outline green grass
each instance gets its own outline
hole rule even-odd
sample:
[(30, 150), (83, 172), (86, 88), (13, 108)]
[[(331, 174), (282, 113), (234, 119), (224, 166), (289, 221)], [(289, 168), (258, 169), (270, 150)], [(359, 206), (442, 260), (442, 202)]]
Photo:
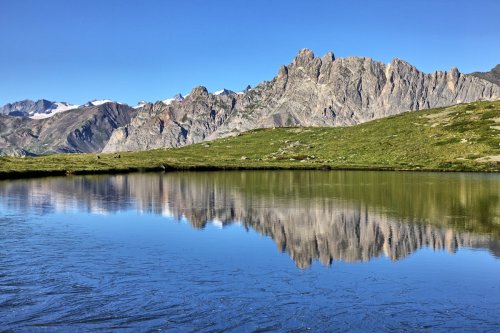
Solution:
[(20, 158), (5, 157), (0, 159), (0, 177), (18, 177), (57, 174), (102, 173), (174, 169), (347, 169), (469, 171), (499, 172), (500, 168), (500, 101), (490, 102), (480, 102), (402, 114), (351, 127), (325, 128), (283, 128), (254, 130), (234, 137), (172, 149), (160, 149), (148, 151), (120, 153), (120, 159), (114, 154), (95, 154), (67, 154)]

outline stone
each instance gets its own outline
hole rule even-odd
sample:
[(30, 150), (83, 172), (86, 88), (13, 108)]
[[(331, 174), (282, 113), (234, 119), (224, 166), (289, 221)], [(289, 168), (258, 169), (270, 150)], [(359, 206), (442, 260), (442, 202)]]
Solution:
[[(258, 128), (272, 128), (288, 126), (348, 126), (404, 112), (483, 100), (492, 100), (500, 98), (500, 86), (460, 72), (454, 67), (448, 72), (424, 73), (405, 61), (396, 58), (387, 65), (365, 57), (334, 58), (333, 52), (316, 58), (310, 50), (302, 49), (290, 64), (281, 66), (276, 77), (240, 94), (218, 95), (209, 94), (204, 86), (195, 88), (182, 104), (146, 106), (129, 125), (129, 137), (125, 138), (115, 131), (104, 151), (140, 150), (164, 147), (175, 147), (198, 142), (236, 135), (242, 132)], [(162, 134), (151, 134), (155, 118), (165, 118), (165, 128)]]

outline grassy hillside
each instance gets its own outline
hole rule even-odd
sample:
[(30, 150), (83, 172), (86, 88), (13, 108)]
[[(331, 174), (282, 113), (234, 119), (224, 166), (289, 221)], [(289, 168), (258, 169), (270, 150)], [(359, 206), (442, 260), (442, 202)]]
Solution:
[(0, 158), (0, 177), (11, 177), (74, 173), (120, 172), (147, 170), (209, 168), (277, 168), (290, 169), (317, 168), (350, 169), (417, 170), (461, 171), (500, 171), (500, 101), (465, 104), (436, 109), (407, 113), (351, 127), (337, 128), (281, 128), (256, 130), (233, 137), (174, 149), (162, 149), (143, 152), (132, 152), (116, 154), (89, 154), (74, 154), (19, 158)]

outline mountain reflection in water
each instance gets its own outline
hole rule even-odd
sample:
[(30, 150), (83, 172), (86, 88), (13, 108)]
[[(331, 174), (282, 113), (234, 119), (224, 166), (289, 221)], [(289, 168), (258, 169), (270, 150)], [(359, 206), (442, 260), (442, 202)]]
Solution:
[(0, 196), (7, 198), (3, 203), (4, 208), (44, 214), (56, 212), (79, 211), (98, 213), (111, 213), (135, 209), (141, 212), (159, 214), (179, 220), (186, 219), (194, 228), (204, 228), (208, 222), (220, 226), (235, 223), (241, 224), (273, 239), (279, 250), (288, 253), (300, 268), (308, 267), (315, 259), (328, 266), (335, 260), (349, 262), (366, 261), (382, 255), (398, 260), (425, 246), (454, 252), (460, 247), (486, 248), (496, 257), (500, 257), (500, 179), (499, 175), (377, 172), (311, 171), (239, 171), (235, 172), (181, 172), (161, 174), (139, 174), (104, 176), (81, 176), (0, 182)]

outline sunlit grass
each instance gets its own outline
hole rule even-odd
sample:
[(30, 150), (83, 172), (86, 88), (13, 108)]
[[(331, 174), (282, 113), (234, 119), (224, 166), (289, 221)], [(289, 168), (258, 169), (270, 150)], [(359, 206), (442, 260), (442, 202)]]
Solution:
[(500, 168), (500, 101), (490, 102), (479, 102), (423, 111), (410, 112), (351, 127), (323, 128), (283, 128), (254, 130), (237, 136), (173, 149), (162, 149), (140, 152), (130, 152), (115, 154), (67, 154), (20, 158), (5, 157), (0, 159), (0, 177), (30, 176), (49, 174), (117, 172), (175, 169), (236, 169), (240, 168), (253, 169), (267, 168), (292, 169), (369, 169), (392, 170), (481, 171), (499, 172)]

